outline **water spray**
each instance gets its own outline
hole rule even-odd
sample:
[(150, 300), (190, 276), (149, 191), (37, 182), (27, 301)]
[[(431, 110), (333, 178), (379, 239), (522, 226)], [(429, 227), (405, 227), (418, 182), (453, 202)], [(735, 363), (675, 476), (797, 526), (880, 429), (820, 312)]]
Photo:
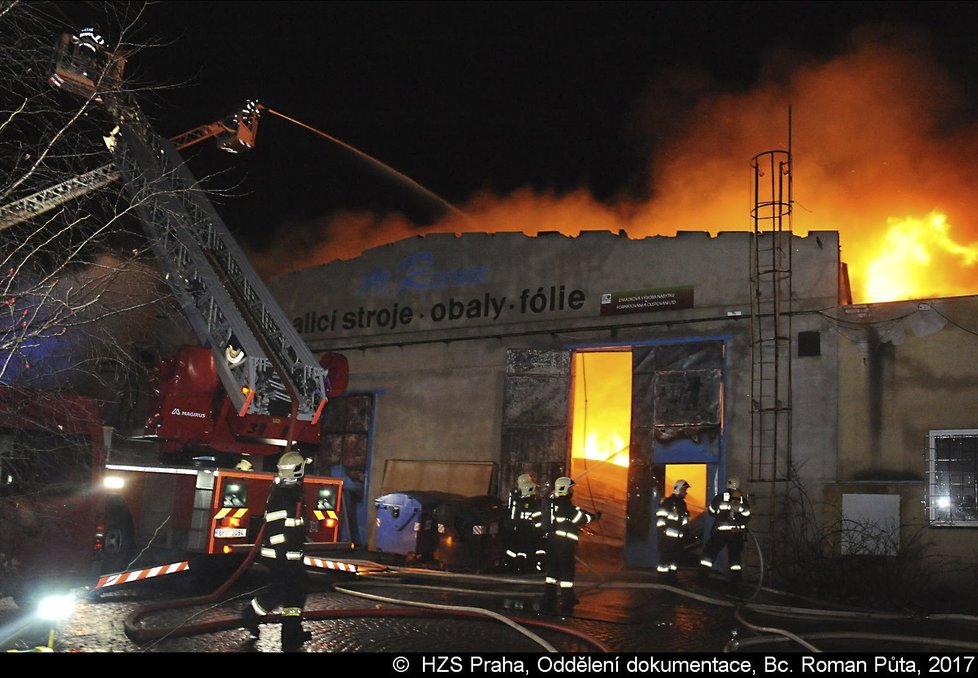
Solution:
[(306, 129), (353, 153), (359, 157), (393, 175), (398, 179), (441, 205), (454, 215), (465, 221), (472, 226), (476, 225), (474, 220), (455, 206), (409, 177), (383, 162), (347, 143), (331, 135), (273, 109), (261, 105), (260, 109)]

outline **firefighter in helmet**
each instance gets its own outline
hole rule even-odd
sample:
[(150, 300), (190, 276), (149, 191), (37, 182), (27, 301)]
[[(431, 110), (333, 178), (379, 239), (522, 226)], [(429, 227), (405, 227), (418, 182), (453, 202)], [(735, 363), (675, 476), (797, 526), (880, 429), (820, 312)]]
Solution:
[(78, 33), (73, 36), (72, 41), (78, 45), (80, 49), (86, 50), (93, 54), (102, 49), (106, 49), (106, 42), (100, 33), (99, 27), (95, 25), (93, 26), (87, 26), (78, 31)]
[(568, 477), (559, 477), (554, 484), (554, 489), (548, 500), (546, 516), (548, 529), (546, 534), (547, 544), (547, 566), (543, 604), (545, 611), (552, 612), (557, 611), (558, 595), (559, 591), (559, 613), (564, 614), (569, 613), (577, 601), (574, 590), (576, 546), (579, 540), (580, 527), (600, 518), (601, 512), (592, 513), (578, 507), (572, 501), (574, 481)]
[[(727, 480), (725, 489), (714, 497), (708, 507), (709, 513), (715, 520), (711, 534), (704, 547), (700, 563), (705, 568), (712, 568), (720, 550), (727, 549), (728, 567), (731, 577), (735, 582), (740, 579), (742, 570), (741, 555), (743, 544), (746, 538), (747, 525), (751, 516), (749, 504), (741, 489), (738, 478), (732, 477)], [(707, 573), (703, 569), (702, 574)]]
[(278, 606), (282, 606), (281, 642), (283, 651), (294, 652), (311, 638), (311, 634), (302, 628), (302, 614), (306, 596), (305, 573), (303, 561), (306, 530), (302, 480), (306, 463), (310, 461), (297, 452), (291, 451), (282, 455), (277, 464), (278, 475), (275, 479), (267, 501), (260, 554), (262, 561), (269, 569), (270, 582), (268, 587), (252, 600), (243, 612), (243, 625), (256, 639), (259, 635), (259, 625), (267, 614)]
[(509, 520), (508, 541), (505, 553), (508, 568), (516, 574), (524, 574), (531, 571), (540, 571), (542, 567), (542, 558), (545, 553), (542, 541), (542, 502), (539, 493), (539, 486), (530, 474), (522, 474), (517, 479), (517, 486), (510, 491), (508, 505), (509, 511), (508, 516)]
[(691, 484), (681, 478), (674, 484), (672, 494), (662, 502), (656, 512), (658, 537), (659, 559), (657, 569), (658, 573), (670, 581), (674, 581), (683, 549), (683, 539), (685, 535), (685, 528), (689, 519), (689, 512), (684, 498)]
[(102, 64), (104, 53), (107, 48), (107, 43), (100, 33), (99, 27), (95, 25), (84, 27), (71, 37), (71, 41), (75, 46), (75, 53), (83, 75), (90, 78)]

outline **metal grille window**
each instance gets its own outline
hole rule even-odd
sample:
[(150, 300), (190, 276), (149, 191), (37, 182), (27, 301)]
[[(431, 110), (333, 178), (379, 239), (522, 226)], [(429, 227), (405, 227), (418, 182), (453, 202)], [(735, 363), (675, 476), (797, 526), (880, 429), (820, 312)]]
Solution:
[(930, 476), (928, 508), (930, 524), (940, 526), (978, 526), (978, 429), (962, 430), (937, 430), (929, 432), (929, 464)]

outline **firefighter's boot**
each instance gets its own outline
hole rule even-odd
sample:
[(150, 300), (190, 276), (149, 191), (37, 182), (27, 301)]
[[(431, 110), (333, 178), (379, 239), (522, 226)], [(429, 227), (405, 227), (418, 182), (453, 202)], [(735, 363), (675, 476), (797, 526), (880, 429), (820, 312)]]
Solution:
[(711, 567), (701, 565), (697, 573), (697, 582), (702, 585), (708, 584), (711, 576)]
[(312, 639), (312, 635), (310, 631), (302, 629), (300, 625), (297, 629), (289, 631), (283, 628), (281, 645), (283, 652), (297, 652), (301, 649), (302, 645)]
[(543, 599), (541, 607), (541, 612), (548, 614), (552, 614), (556, 612), (557, 594), (557, 587), (555, 583), (547, 583), (545, 586)]
[(573, 588), (562, 588), (560, 594), (560, 598), (559, 613), (564, 616), (570, 615), (572, 612), (575, 605), (578, 601)]
[(260, 618), (254, 607), (254, 603), (249, 603), (242, 612), (242, 627), (250, 633), (253, 638), (258, 638), (260, 634), (259, 626)]
[(731, 570), (729, 573), (729, 582), (728, 586), (731, 593), (735, 595), (740, 591), (742, 579), (742, 570)]
[(289, 608), (283, 611), (284, 618), (282, 624), (281, 644), (283, 652), (297, 652), (305, 642), (311, 641), (312, 633), (302, 628), (301, 615), (289, 615)]

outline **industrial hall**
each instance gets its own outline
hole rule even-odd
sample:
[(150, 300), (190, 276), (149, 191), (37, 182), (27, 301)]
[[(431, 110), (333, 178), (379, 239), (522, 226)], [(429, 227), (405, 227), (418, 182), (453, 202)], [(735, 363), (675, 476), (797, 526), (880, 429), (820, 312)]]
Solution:
[[(376, 548), (377, 497), (408, 490), (505, 497), (520, 474), (531, 473), (545, 488), (562, 475), (575, 479), (577, 503), (604, 515), (582, 539), (582, 548), (599, 549), (626, 567), (655, 567), (658, 554), (655, 512), (678, 479), (687, 481), (690, 520), (705, 536), (713, 523), (706, 507), (730, 478), (737, 478), (753, 509), (744, 569), (831, 582), (850, 568), (899, 568), (936, 588), (974, 588), (978, 574), (976, 479), (978, 464), (977, 374), (967, 357), (978, 348), (978, 305), (974, 296), (853, 305), (838, 232), (681, 232), (632, 240), (625, 232), (585, 231), (579, 235), (503, 233), (428, 234), (366, 250), (356, 259), (335, 261), (271, 279), (270, 288), (300, 335), (325, 365), (340, 355), (349, 369), (347, 388), (327, 406), (316, 472), (357, 478), (352, 539)], [(700, 544), (690, 543), (690, 564), (697, 564)]]

